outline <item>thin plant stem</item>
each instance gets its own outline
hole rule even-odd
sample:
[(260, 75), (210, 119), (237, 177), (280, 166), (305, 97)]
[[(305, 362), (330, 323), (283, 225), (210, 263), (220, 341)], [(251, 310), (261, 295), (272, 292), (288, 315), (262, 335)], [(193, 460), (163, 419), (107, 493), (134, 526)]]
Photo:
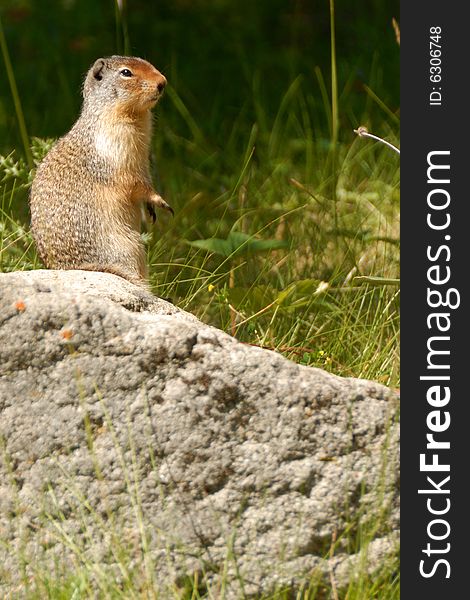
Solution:
[(330, 14), (330, 34), (331, 56), (331, 145), (332, 167), (332, 195), (334, 210), (334, 220), (335, 228), (338, 229), (338, 219), (336, 199), (337, 185), (336, 168), (337, 170), (337, 153), (338, 131), (339, 118), (338, 117), (338, 93), (337, 72), (336, 55), (335, 32), (335, 11), (334, 0), (329, 0)]
[(384, 144), (399, 154), (400, 154), (400, 150), (395, 146), (389, 142), (379, 137), (368, 132), (366, 128), (362, 126), (357, 129), (353, 130), (359, 137), (367, 137), (375, 140), (380, 142)]
[(330, 31), (331, 53), (331, 99), (332, 121), (332, 143), (335, 147), (338, 139), (338, 125), (339, 121), (338, 116), (338, 95), (337, 72), (336, 57), (335, 34), (335, 17), (334, 0), (329, 0), (330, 8)]
[(10, 58), (6, 39), (3, 28), (2, 22), (0, 16), (0, 46), (10, 87), (21, 137), (27, 162), (30, 169), (34, 168), (34, 162), (31, 150), (22, 107)]
[(126, 0), (115, 0), (115, 12), (116, 34), (116, 44), (117, 52), (126, 56), (130, 55), (130, 42), (127, 22), (126, 13)]

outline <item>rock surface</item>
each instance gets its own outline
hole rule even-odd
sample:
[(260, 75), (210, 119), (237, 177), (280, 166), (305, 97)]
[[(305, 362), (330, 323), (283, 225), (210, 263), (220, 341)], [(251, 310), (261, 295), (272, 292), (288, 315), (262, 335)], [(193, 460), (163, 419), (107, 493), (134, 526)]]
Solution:
[[(197, 575), (202, 588), (209, 585), (215, 598), (255, 597), (285, 586), (298, 589), (315, 574), (334, 579), (338, 587), (347, 585), (353, 567), (366, 556), (371, 571), (379, 567), (396, 548), (398, 525), (398, 425), (395, 418), (396, 400), (389, 389), (373, 382), (336, 377), (318, 369), (300, 366), (270, 351), (246, 345), (113, 275), (78, 271), (31, 271), (0, 275), (0, 596), (25, 588), (25, 579), (46, 568), (50, 574), (87, 569), (97, 587), (108, 575), (114, 586), (124, 586), (127, 579), (164, 589), (173, 584), (183, 588), (187, 577)], [(385, 515), (371, 542), (360, 551), (351, 541), (358, 528), (379, 517)]]

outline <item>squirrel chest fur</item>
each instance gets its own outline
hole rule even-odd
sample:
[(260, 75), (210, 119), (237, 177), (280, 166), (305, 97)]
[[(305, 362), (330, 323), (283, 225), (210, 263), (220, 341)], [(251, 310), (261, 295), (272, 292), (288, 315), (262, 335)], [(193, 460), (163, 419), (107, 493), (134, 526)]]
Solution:
[(147, 270), (144, 247), (140, 237), (142, 203), (146, 204), (151, 215), (155, 216), (155, 208), (159, 207), (173, 212), (169, 205), (152, 188), (149, 166), (149, 154), (152, 131), (151, 110), (160, 98), (166, 83), (165, 77), (147, 61), (133, 57), (113, 56), (97, 60), (87, 74), (83, 88), (83, 106), (80, 116), (68, 134), (59, 139), (39, 166), (31, 189), (30, 202), (32, 231), (40, 257), (46, 266), (53, 269), (79, 269), (112, 272), (138, 284), (145, 285)]

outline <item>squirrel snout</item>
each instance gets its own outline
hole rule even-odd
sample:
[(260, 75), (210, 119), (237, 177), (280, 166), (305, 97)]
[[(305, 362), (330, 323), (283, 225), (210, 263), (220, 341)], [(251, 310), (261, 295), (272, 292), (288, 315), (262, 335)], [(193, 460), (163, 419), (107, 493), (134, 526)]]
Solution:
[(157, 89), (160, 95), (162, 93), (167, 83), (167, 81), (165, 77), (161, 74), (157, 82)]

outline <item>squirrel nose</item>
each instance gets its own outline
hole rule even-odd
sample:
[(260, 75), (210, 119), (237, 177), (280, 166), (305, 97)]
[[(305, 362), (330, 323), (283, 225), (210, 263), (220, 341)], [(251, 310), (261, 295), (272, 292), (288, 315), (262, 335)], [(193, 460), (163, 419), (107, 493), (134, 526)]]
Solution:
[(167, 83), (167, 81), (166, 79), (162, 74), (161, 77), (157, 85), (157, 89), (159, 93), (162, 93)]

